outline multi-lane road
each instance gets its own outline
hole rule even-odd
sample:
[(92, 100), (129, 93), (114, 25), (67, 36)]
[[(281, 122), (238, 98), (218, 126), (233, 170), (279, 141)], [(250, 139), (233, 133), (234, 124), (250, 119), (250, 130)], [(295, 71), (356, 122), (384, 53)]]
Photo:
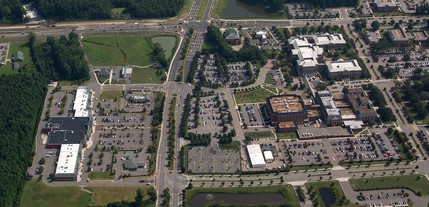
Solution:
[[(301, 26), (327, 24), (348, 26), (357, 18), (349, 18), (346, 9), (340, 8), (340, 18), (324, 19), (270, 20), (252, 19), (232, 20), (211, 18), (210, 13), (214, 4), (214, 0), (208, 0), (207, 7), (201, 20), (197, 20), (197, 15), (201, 5), (201, 0), (194, 0), (187, 16), (183, 19), (174, 19), (162, 21), (102, 21), (58, 23), (55, 27), (21, 26), (0, 27), (0, 38), (17, 37), (26, 36), (30, 31), (40, 36), (55, 36), (67, 34), (72, 31), (83, 34), (90, 33), (113, 33), (151, 31), (161, 31), (177, 33), (180, 37), (180, 43), (177, 51), (174, 56), (169, 70), (168, 81), (161, 85), (154, 84), (150, 85), (99, 85), (91, 74), (91, 87), (97, 97), (103, 90), (135, 88), (149, 88), (165, 91), (166, 99), (164, 109), (161, 137), (158, 149), (156, 172), (152, 177), (153, 182), (149, 183), (155, 186), (160, 194), (167, 186), (171, 191), (171, 206), (179, 206), (181, 192), (190, 178), (180, 172), (178, 159), (175, 159), (172, 171), (167, 167), (168, 137), (168, 126), (166, 126), (170, 107), (170, 103), (174, 95), (177, 99), (175, 114), (176, 130), (177, 136), (182, 114), (184, 100), (187, 94), (191, 93), (192, 85), (175, 82), (183, 65), (183, 79), (187, 74), (189, 65), (196, 52), (201, 49), (206, 28), (210, 23), (220, 25), (234, 24), (238, 26), (247, 27), (255, 26), (271, 28), (273, 26), (282, 27), (297, 27)], [(282, 175), (286, 182), (295, 185), (301, 185), (309, 179), (309, 172), (304, 172), (284, 173), (279, 175), (269, 174), (263, 177), (267, 182), (262, 185), (269, 185), (268, 180), (278, 179)], [(71, 185), (84, 186), (91, 185), (104, 186), (135, 185), (139, 181), (133, 178), (115, 182), (53, 182), (48, 185)], [(416, 171), (423, 174), (429, 173), (429, 164), (423, 159), (410, 165), (400, 164), (394, 167), (372, 166), (367, 171), (380, 169), (393, 171), (398, 168), (413, 168), (417, 165), (421, 166)], [(353, 176), (358, 176), (363, 173), (356, 173), (357, 169), (346, 169), (336, 166), (332, 171), (332, 178), (344, 181)], [(420, 18), (409, 16), (397, 16), (393, 17), (377, 17), (367, 18), (369, 26), (371, 21), (407, 21), (411, 19), (416, 20)], [(220, 181), (212, 181), (219, 176), (200, 176), (197, 178), (193, 177), (195, 185), (211, 182), (213, 186), (220, 186)], [(189, 47), (183, 61), (180, 57), (186, 40), (186, 33), (191, 27), (195, 30), (191, 38)], [(412, 124), (400, 123), (400, 128), (407, 132), (415, 131), (416, 126)], [(224, 92), (229, 103), (234, 104), (230, 89), (220, 89), (215, 92)], [(243, 137), (236, 113), (232, 112), (234, 120), (234, 124), (239, 136)], [(174, 154), (178, 158), (182, 140), (176, 136)], [(387, 86), (389, 81), (373, 79), (373, 83), (380, 87)], [(242, 179), (247, 182), (260, 180), (259, 175), (252, 175)], [(343, 187), (347, 196), (356, 195), (347, 187)], [(216, 180), (237, 180), (241, 178), (231, 176)], [(423, 198), (418, 203), (423, 203), (429, 199)], [(391, 107), (397, 107), (396, 103), (389, 103)], [(158, 199), (158, 206), (161, 206), (162, 199)], [(374, 79), (380, 74), (372, 74)], [(360, 56), (366, 56), (360, 50)], [(264, 78), (256, 82), (264, 82)]]

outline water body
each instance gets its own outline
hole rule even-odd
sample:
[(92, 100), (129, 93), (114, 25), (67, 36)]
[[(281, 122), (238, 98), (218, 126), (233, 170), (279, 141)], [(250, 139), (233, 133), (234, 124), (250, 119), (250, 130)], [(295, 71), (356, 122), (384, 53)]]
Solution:
[(278, 13), (272, 13), (268, 12), (263, 8), (261, 7), (248, 5), (243, 3), (239, 0), (229, 0), (225, 9), (222, 15), (226, 18), (249, 18), (268, 17), (266, 16), (273, 17), (278, 17), (282, 15)]
[(319, 192), (321, 196), (322, 200), (326, 207), (330, 207), (334, 204), (336, 199), (335, 200), (335, 195), (332, 189), (324, 188), (325, 189), (320, 189)]
[(215, 193), (198, 193), (191, 199), (190, 203), (190, 207), (201, 207), (206, 203), (210, 201), (222, 201), (229, 204), (247, 204), (268, 203), (281, 203), (284, 201), (284, 197), (281, 193), (259, 194), (237, 194)]

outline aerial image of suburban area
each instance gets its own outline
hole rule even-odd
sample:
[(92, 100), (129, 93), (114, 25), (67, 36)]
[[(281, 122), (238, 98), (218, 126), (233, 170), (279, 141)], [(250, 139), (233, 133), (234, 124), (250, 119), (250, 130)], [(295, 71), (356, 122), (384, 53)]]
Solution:
[(390, 206), (429, 207), (429, 46), (429, 2), (425, 0), (0, 0), (0, 207), (385, 207)]

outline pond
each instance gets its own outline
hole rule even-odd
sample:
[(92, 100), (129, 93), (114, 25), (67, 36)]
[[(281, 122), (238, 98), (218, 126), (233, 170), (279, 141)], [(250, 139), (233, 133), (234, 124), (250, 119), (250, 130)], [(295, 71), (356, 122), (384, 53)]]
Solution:
[(282, 15), (278, 13), (272, 13), (268, 12), (263, 8), (260, 6), (253, 6), (246, 4), (243, 3), (239, 0), (228, 0), (227, 6), (223, 12), (223, 17), (228, 18), (247, 18), (270, 17), (279, 17)]
[(255, 194), (237, 194), (217, 193), (199, 193), (192, 197), (190, 203), (190, 207), (201, 207), (206, 203), (210, 201), (222, 201), (229, 204), (247, 204), (268, 203), (281, 203), (284, 201), (284, 197), (282, 194), (278, 193)]
[(322, 188), (324, 189), (320, 189), (319, 192), (321, 196), (322, 200), (326, 207), (328, 207), (332, 206), (335, 202), (336, 200), (335, 195), (332, 189), (326, 188)]

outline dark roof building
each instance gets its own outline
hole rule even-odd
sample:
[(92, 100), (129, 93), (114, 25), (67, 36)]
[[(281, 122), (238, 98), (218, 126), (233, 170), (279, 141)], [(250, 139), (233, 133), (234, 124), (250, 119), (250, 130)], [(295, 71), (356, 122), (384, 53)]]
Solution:
[(91, 130), (90, 117), (51, 117), (48, 123), (47, 122), (47, 127), (42, 130), (48, 133), (47, 147), (50, 148), (55, 147), (59, 147), (63, 144), (81, 144), (85, 145), (86, 140), (89, 136)]
[(223, 35), (225, 40), (228, 44), (236, 45), (240, 44), (240, 36), (238, 32), (234, 29), (228, 29), (230, 30), (226, 30)]
[(126, 170), (134, 171), (138, 169), (139, 168), (143, 168), (145, 167), (144, 163), (131, 159), (128, 159), (124, 160), (123, 164), (123, 168)]
[(110, 70), (105, 68), (101, 68), (98, 73), (97, 76), (100, 78), (110, 78)]
[(308, 114), (301, 96), (292, 94), (285, 95), (281, 95), (273, 96), (267, 98), (266, 103), (267, 113), (270, 119), (272, 126), (276, 126), (282, 122), (294, 122), (301, 123), (308, 120)]

